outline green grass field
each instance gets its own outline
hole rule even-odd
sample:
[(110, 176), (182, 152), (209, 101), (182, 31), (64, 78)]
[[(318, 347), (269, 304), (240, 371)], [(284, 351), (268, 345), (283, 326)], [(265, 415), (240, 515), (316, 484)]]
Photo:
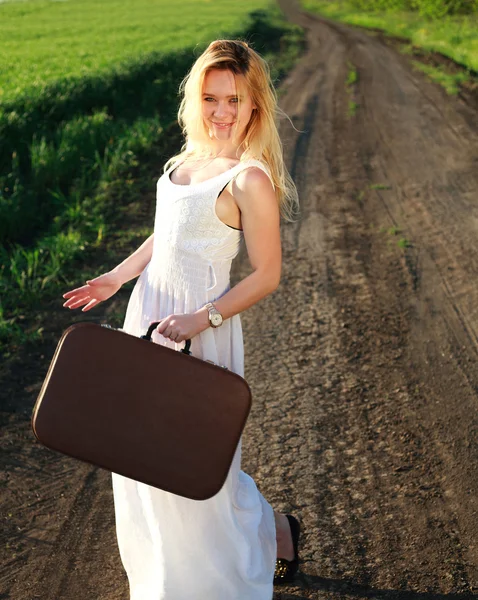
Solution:
[(37, 306), (59, 296), (61, 290), (76, 281), (86, 256), (91, 257), (119, 233), (122, 242), (137, 235), (129, 226), (122, 232), (121, 215), (127, 214), (128, 206), (140, 205), (143, 192), (151, 187), (151, 172), (159, 177), (162, 165), (157, 153), (169, 155), (178, 150), (178, 132), (174, 125), (178, 102), (178, 84), (209, 41), (222, 37), (238, 37), (251, 43), (267, 60), (276, 81), (290, 68), (303, 49), (303, 30), (286, 22), (276, 5), (266, 0), (184, 0), (175, 4), (165, 0), (59, 0), (30, 0), (0, 4), (1, 31), (0, 36), (0, 206), (0, 348), (6, 357), (20, 346), (41, 338), (42, 323)]
[(389, 34), (410, 40), (413, 44), (426, 50), (437, 51), (464, 66), (478, 73), (478, 13), (467, 15), (455, 15), (433, 20), (426, 19), (417, 12), (411, 12), (392, 10), (385, 11), (361, 10), (347, 0), (336, 0), (332, 2), (325, 0), (301, 0), (302, 6), (307, 10), (318, 13), (331, 19), (362, 27), (380, 29)]
[(241, 29), (250, 11), (267, 8), (269, 0), (243, 0), (236, 2), (229, 0), (182, 0), (176, 3), (165, 0), (69, 0), (63, 1), (33, 0), (0, 4), (0, 103), (10, 100), (19, 94), (45, 88), (46, 84), (61, 78), (78, 78), (107, 71), (122, 61), (137, 61), (140, 57), (155, 51), (167, 52), (203, 44), (207, 41)]

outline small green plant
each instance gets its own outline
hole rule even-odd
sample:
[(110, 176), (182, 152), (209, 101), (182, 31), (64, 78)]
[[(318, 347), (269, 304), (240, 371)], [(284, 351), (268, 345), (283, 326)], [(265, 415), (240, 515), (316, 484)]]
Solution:
[(400, 53), (407, 55), (414, 55), (415, 53), (415, 48), (413, 44), (403, 44), (399, 49)]
[(389, 235), (393, 235), (395, 236), (399, 234), (400, 232), (400, 231), (399, 227), (395, 226), (391, 226), (393, 227), (388, 228), (387, 232)]
[(403, 237), (398, 240), (397, 244), (400, 248), (405, 249), (410, 247), (411, 245), (410, 241), (406, 238), (403, 238)]
[(348, 104), (348, 108), (347, 115), (350, 117), (355, 116), (357, 109), (359, 105), (354, 101), (353, 100), (349, 100)]
[(386, 184), (382, 184), (378, 183), (380, 184), (371, 184), (369, 187), (374, 190), (387, 190), (391, 189), (391, 186)]
[(348, 86), (355, 84), (358, 80), (358, 75), (356, 70), (353, 64), (347, 61), (347, 65), (349, 69), (346, 82)]
[(22, 315), (18, 315), (14, 317), (7, 319), (4, 316), (4, 312), (2, 307), (0, 304), (0, 354), (5, 358), (11, 356), (17, 346), (29, 342), (35, 342), (41, 340), (44, 327), (36, 327), (32, 329), (25, 329), (16, 321), (21, 320)]
[(356, 70), (353, 64), (349, 61), (347, 62), (348, 70), (346, 82), (346, 91), (349, 97), (347, 108), (347, 116), (350, 117), (356, 116), (355, 115), (359, 106), (353, 97), (355, 89), (355, 86), (358, 80), (358, 75)]

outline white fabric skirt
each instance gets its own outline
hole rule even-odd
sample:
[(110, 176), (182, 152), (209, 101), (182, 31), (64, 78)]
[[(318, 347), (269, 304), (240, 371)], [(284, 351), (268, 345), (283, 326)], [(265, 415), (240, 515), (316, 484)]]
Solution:
[[(121, 558), (129, 580), (131, 600), (271, 600), (273, 593), (273, 579), (276, 556), (276, 535), (273, 509), (259, 491), (253, 479), (241, 470), (241, 444), (239, 444), (225, 484), (219, 493), (209, 500), (197, 501), (186, 499), (116, 474), (112, 474), (117, 536)], [(130, 297), (123, 329), (133, 335), (143, 335), (152, 321), (160, 320), (170, 314), (191, 313), (204, 304), (204, 298), (196, 297), (194, 293), (158, 284), (150, 272), (151, 262), (140, 276)], [(242, 376), (244, 371), (242, 330), (239, 316), (235, 315), (217, 329), (210, 328), (192, 339), (191, 350), (193, 355), (225, 366)], [(155, 332), (153, 342), (179, 349), (184, 344), (176, 345)]]

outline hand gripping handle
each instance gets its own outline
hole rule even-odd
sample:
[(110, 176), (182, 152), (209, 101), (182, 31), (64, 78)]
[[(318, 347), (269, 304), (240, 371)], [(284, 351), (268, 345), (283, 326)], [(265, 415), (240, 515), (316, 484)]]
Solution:
[[(160, 321), (156, 322), (151, 323), (148, 329), (146, 334), (139, 337), (148, 341), (151, 341), (151, 337), (153, 332), (160, 323)], [(185, 345), (183, 349), (181, 349), (181, 352), (190, 355), (191, 353), (190, 351), (191, 341), (192, 340), (188, 339), (186, 340), (185, 341)]]

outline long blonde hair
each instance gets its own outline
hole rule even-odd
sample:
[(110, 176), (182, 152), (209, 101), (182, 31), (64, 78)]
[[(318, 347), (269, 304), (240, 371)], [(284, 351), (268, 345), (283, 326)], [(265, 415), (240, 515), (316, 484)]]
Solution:
[(214, 69), (229, 70), (235, 75), (243, 75), (247, 89), (256, 108), (252, 113), (241, 145), (242, 149), (241, 160), (256, 159), (266, 164), (270, 173), (282, 215), (286, 220), (291, 221), (299, 208), (297, 189), (284, 164), (282, 145), (277, 128), (276, 119), (283, 112), (278, 108), (277, 95), (271, 80), (269, 67), (265, 60), (245, 42), (236, 40), (217, 40), (212, 42), (196, 61), (180, 85), (181, 101), (178, 113), (178, 121), (183, 131), (185, 142), (180, 153), (169, 159), (165, 166), (165, 171), (174, 163), (191, 156), (212, 156), (213, 152), (210, 142), (209, 130), (202, 116), (202, 97), (204, 80), (207, 72)]

